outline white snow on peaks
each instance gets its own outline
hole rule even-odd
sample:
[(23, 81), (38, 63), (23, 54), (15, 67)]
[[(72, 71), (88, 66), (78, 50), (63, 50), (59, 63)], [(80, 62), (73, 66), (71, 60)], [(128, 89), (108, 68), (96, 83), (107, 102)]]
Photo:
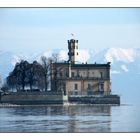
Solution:
[[(76, 55), (76, 62), (85, 63), (87, 62), (90, 57), (89, 51), (88, 50), (80, 49), (75, 53), (79, 52), (78, 53), (78, 55)], [(59, 54), (59, 59), (62, 60), (68, 60), (68, 51), (64, 50), (60, 50), (58, 54)]]
[(21, 55), (13, 55), (11, 61), (12, 66), (15, 66), (15, 64), (20, 62), (22, 60), (27, 60), (27, 62), (29, 58), (27, 56)]
[(108, 62), (112, 62), (113, 63), (115, 61), (121, 61), (127, 63), (129, 63), (134, 61), (136, 56), (136, 51), (135, 53), (134, 49), (129, 48), (125, 49), (121, 48), (110, 48), (105, 55), (105, 60)]
[(68, 60), (68, 56), (67, 51), (63, 50), (60, 50), (59, 55), (59, 59), (62, 60), (67, 61)]
[(15, 65), (15, 64), (21, 61), (21, 58), (19, 56), (15, 55), (14, 55), (11, 61), (11, 63), (14, 67)]
[(121, 68), (126, 72), (128, 72), (129, 71), (126, 65), (121, 65)]
[(90, 57), (89, 51), (87, 50), (82, 49), (78, 50), (78, 56), (76, 57), (76, 61), (83, 63), (86, 63)]
[(52, 56), (53, 52), (50, 50), (49, 50), (45, 52), (41, 55), (46, 57), (47, 57), (47, 58)]
[[(76, 57), (76, 62), (85, 63), (87, 62), (90, 57), (90, 55), (89, 50), (83, 49), (79, 49), (76, 53), (78, 52), (78, 55)], [(60, 61), (67, 61), (68, 59), (68, 50), (65, 50), (61, 49), (63, 50), (59, 50), (55, 53), (57, 53)], [(42, 56), (51, 57), (51, 56), (53, 53), (53, 51), (49, 51), (49, 50), (43, 53), (43, 54), (39, 56), (37, 60), (40, 60), (40, 56)]]

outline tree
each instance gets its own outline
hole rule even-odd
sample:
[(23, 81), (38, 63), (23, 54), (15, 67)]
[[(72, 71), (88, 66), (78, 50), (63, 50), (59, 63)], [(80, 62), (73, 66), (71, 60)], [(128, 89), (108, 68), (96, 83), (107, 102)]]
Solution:
[(41, 63), (44, 69), (44, 78), (45, 82), (44, 80), (45, 84), (45, 91), (49, 90), (48, 89), (48, 85), (50, 80), (50, 71), (52, 60), (51, 58), (47, 58), (44, 56), (42, 56), (41, 59)]
[[(12, 89), (13, 92), (14, 89), (25, 91), (25, 87), (28, 88), (30, 88), (30, 91), (32, 91), (34, 86), (34, 88), (41, 88), (43, 91), (44, 84), (44, 70), (43, 66), (36, 61), (35, 61), (32, 63), (30, 63), (26, 61), (22, 60), (21, 62), (16, 64), (14, 69), (9, 75), (7, 78), (7, 83), (10, 89)], [(41, 85), (42, 83), (43, 85)]]
[(59, 54), (57, 53), (53, 53), (52, 56), (52, 61), (53, 63), (57, 63), (59, 60)]
[(60, 82), (60, 81), (58, 78), (58, 74), (63, 73), (64, 73), (63, 66), (61, 67), (57, 67), (57, 66), (59, 59), (58, 54), (53, 54), (51, 58), (47, 58), (44, 56), (41, 57), (41, 63), (39, 63), (36, 61), (32, 62), (34, 63), (29, 63), (29, 62), (25, 60), (21, 60), (21, 62), (16, 64), (13, 70), (9, 75), (7, 78), (7, 84), (12, 91), (15, 89), (18, 91), (20, 90), (25, 91), (25, 88), (30, 88), (30, 91), (33, 91), (33, 88), (37, 89), (36, 88), (47, 91), (49, 87), (49, 85), (50, 83), (52, 87), (51, 89), (55, 91), (57, 91), (63, 89), (62, 86), (63, 88), (65, 84), (64, 80)]
[(44, 79), (44, 70), (41, 64), (40, 64), (36, 61), (35, 61), (31, 64), (30, 64), (29, 68), (28, 68), (26, 77), (27, 79), (27, 83), (29, 84), (31, 92), (33, 87), (34, 86), (39, 88), (40, 87), (40, 83), (44, 84), (43, 83)]
[(60, 66), (58, 62), (59, 60), (59, 55), (57, 54), (53, 54), (52, 57), (51, 72), (51, 89), (55, 91), (62, 91), (62, 89), (65, 93), (65, 81), (64, 76), (61, 80), (60, 78), (62, 78), (58, 76), (62, 74), (63, 76), (66, 72), (66, 70), (61, 64)]
[(1, 90), (5, 92), (8, 91), (9, 88), (6, 82), (5, 81), (1, 88)]
[(29, 67), (29, 63), (27, 61), (21, 60), (21, 62), (16, 64), (14, 69), (9, 75), (7, 78), (7, 83), (10, 87), (15, 88), (15, 86), (17, 90), (21, 90), (21, 88), (24, 92), (25, 88), (25, 87), (27, 83), (26, 76), (26, 72)]
[(17, 79), (15, 75), (12, 74), (14, 73), (10, 73), (6, 80), (7, 82), (7, 84), (10, 90), (11, 88), (13, 92), (15, 88), (17, 90), (18, 90), (17, 85)]
[(29, 63), (26, 61), (21, 61), (20, 66), (20, 70), (19, 68), (20, 74), (20, 80), (22, 88), (23, 92), (24, 91), (26, 83), (26, 72), (29, 67)]

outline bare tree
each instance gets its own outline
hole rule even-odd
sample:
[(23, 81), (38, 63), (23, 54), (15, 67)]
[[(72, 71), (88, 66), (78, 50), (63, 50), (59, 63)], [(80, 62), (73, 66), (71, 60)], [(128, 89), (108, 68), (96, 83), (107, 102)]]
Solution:
[(53, 53), (52, 56), (52, 62), (55, 63), (59, 62), (59, 54), (57, 53)]
[(49, 90), (48, 89), (48, 85), (50, 80), (50, 74), (51, 76), (50, 71), (52, 60), (51, 58), (48, 58), (44, 56), (42, 56), (41, 59), (41, 63), (44, 69), (44, 73), (45, 85), (45, 91)]
[(53, 54), (52, 57), (53, 62), (51, 66), (51, 89), (55, 91), (59, 91), (63, 92), (61, 91), (65, 92), (65, 81), (66, 75), (68, 75), (66, 70), (64, 66), (61, 65), (61, 62), (59, 66), (59, 55), (57, 54)]

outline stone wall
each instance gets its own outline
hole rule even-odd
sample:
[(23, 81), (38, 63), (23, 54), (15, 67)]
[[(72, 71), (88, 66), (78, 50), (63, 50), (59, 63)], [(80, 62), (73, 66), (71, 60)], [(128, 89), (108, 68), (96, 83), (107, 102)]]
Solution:
[(69, 96), (69, 102), (77, 103), (88, 104), (113, 104), (120, 105), (120, 97), (117, 95), (109, 95), (105, 96), (98, 96), (100, 97), (96, 96)]
[(51, 93), (45, 93), (40, 92), (32, 93), (33, 92), (23, 93), (19, 92), (17, 93), (11, 93), (6, 95), (2, 95), (1, 98), (0, 102), (2, 103), (6, 103), (20, 105), (35, 105), (52, 104), (62, 104), (67, 102), (67, 101), (71, 103), (89, 104), (115, 104), (119, 105), (120, 103), (120, 97), (117, 95), (106, 95), (108, 96), (101, 95), (97, 96), (93, 95), (89, 96), (85, 95), (69, 96), (65, 96), (61, 94)]
[(16, 93), (12, 93), (5, 95), (1, 96), (1, 103), (5, 103), (18, 104), (63, 104), (63, 98), (62, 94), (53, 94), (55, 93), (51, 94), (49, 92), (49, 94), (41, 92), (42, 93), (38, 92), (27, 92), (29, 93), (22, 92), (18, 92)]

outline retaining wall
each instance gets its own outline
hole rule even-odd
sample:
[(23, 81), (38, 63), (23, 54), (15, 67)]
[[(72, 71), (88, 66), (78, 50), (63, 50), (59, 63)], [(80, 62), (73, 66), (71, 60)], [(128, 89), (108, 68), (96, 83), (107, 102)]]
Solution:
[(62, 94), (48, 94), (44, 92), (44, 93), (37, 92), (35, 93), (30, 92), (26, 93), (16, 92), (18, 93), (11, 93), (7, 95), (2, 95), (1, 98), (1, 103), (6, 103), (17, 104), (21, 104), (19, 105), (24, 104), (24, 105), (28, 104), (33, 104), (31, 105), (36, 104), (63, 104), (63, 98)]
[(73, 96), (69, 96), (68, 101), (69, 99), (69, 102), (77, 103), (88, 104), (115, 104), (119, 105), (120, 103), (120, 97), (117, 95), (109, 95), (105, 96), (101, 96), (97, 97), (93, 96), (82, 96), (84, 97), (80, 96), (75, 97)]
[(47, 104), (63, 104), (63, 103), (68, 101), (68, 102), (72, 103), (89, 104), (115, 104), (119, 105), (120, 103), (120, 97), (117, 95), (95, 96), (65, 96), (59, 93), (49, 92), (19, 92), (15, 93), (11, 93), (6, 95), (2, 95), (1, 98), (0, 102), (3, 103), (17, 104), (22, 105), (26, 105), (30, 104), (30, 105)]

